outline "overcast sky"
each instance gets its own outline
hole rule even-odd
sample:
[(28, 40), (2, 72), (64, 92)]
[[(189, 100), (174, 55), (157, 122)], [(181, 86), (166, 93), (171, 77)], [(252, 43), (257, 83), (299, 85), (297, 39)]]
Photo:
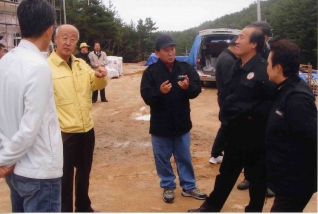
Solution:
[[(257, 0), (112, 0), (112, 2), (121, 17), (125, 23), (130, 24), (131, 19), (136, 24), (139, 19), (145, 20), (148, 16), (152, 19), (159, 31), (169, 30), (182, 31), (194, 27), (196, 27), (206, 21), (211, 21), (228, 14), (241, 11), (244, 8), (246, 8)], [(109, 3), (108, 0), (102, 0), (107, 7)]]

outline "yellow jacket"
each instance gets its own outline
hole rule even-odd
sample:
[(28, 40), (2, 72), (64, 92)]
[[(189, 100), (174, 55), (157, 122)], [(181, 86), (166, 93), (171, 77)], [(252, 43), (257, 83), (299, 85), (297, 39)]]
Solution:
[(95, 71), (84, 61), (72, 55), (72, 71), (67, 63), (54, 52), (53, 51), (48, 60), (52, 73), (54, 89), (54, 95), (61, 131), (68, 133), (81, 133), (86, 132), (93, 128), (94, 126), (93, 120), (91, 115), (92, 101), (92, 91), (104, 89), (108, 82), (108, 77), (100, 78), (95, 77)]

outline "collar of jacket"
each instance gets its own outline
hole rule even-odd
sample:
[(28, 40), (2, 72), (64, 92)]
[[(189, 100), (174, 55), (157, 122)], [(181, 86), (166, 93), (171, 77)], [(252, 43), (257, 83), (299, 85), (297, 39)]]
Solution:
[[(246, 71), (250, 71), (253, 68), (255, 64), (261, 60), (265, 63), (265, 61), (261, 56), (259, 52), (258, 54), (257, 54), (250, 59), (246, 64), (245, 62), (245, 65), (240, 68), (244, 70)], [(240, 59), (235, 62), (235, 67), (240, 67), (242, 63), (241, 59), (239, 58)]]
[(298, 85), (300, 81), (302, 81), (299, 76), (295, 75), (292, 75), (279, 84), (277, 85), (278, 89), (278, 93), (277, 96), (279, 96), (279, 94), (283, 94), (285, 95), (281, 101), (279, 105), (279, 109), (281, 110), (283, 109), (285, 105), (285, 101), (289, 95), (295, 91), (295, 90), (299, 92), (306, 93), (308, 92), (304, 91), (303, 92), (303, 88), (298, 88)]
[[(51, 59), (53, 63), (57, 66), (59, 66), (64, 62), (66, 63), (61, 57), (57, 55), (55, 51), (53, 51), (50, 56)], [(72, 54), (71, 57), (72, 62), (79, 62), (79, 59), (77, 58)]]
[[(169, 69), (165, 63), (160, 60), (160, 58), (158, 58), (158, 61), (156, 63), (160, 66), (165, 66), (165, 69), (166, 67), (169, 71)], [(173, 66), (171, 67), (173, 71), (173, 68), (177, 66), (178, 65), (177, 62), (179, 62), (175, 59), (174, 58)]]
[(280, 90), (283, 86), (292, 82), (294, 83), (294, 85), (293, 83), (294, 87), (296, 85), (295, 83), (297, 83), (301, 80), (300, 79), (297, 75), (293, 75), (289, 77), (277, 85), (278, 90)]
[(233, 57), (233, 59), (237, 60), (238, 59), (234, 54), (233, 52), (228, 49), (223, 50), (228, 53), (229, 54), (231, 54), (229, 55)]

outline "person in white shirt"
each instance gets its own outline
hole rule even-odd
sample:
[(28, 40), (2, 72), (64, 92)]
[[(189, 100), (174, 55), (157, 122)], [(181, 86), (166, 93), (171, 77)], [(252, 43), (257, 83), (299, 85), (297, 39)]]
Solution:
[(54, 7), (44, 0), (23, 0), (17, 8), (17, 14), (21, 31), (22, 39), (18, 46), (3, 57), (0, 61), (0, 171), (0, 177), (5, 178), (10, 190), (12, 212), (61, 212), (61, 179), (63, 172), (63, 147), (60, 128), (55, 105), (51, 70), (47, 60), (41, 52), (46, 50), (52, 37), (56, 15)]

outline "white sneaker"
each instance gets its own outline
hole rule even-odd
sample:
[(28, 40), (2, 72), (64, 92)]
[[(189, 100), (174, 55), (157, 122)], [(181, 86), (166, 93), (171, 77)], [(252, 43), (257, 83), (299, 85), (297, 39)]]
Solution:
[(217, 158), (211, 157), (209, 161), (211, 164), (221, 164), (223, 159), (223, 156), (218, 156)]

